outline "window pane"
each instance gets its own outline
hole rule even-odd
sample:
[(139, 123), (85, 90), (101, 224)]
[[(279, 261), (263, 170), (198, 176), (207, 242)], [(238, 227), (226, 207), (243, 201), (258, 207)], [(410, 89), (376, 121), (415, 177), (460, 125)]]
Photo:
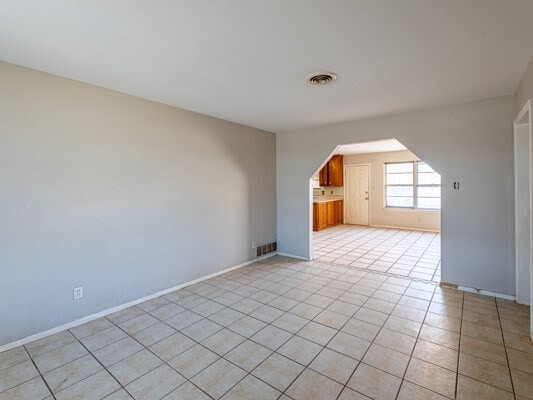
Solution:
[(413, 186), (387, 186), (386, 191), (387, 198), (389, 196), (407, 196), (412, 197), (413, 195)]
[(439, 187), (418, 187), (417, 194), (418, 197), (427, 197), (440, 198), (441, 196), (441, 188)]
[(386, 166), (386, 170), (387, 174), (392, 173), (411, 173), (412, 175), (414, 168), (414, 163), (412, 162), (406, 162), (404, 163), (387, 163)]
[(417, 206), (418, 208), (431, 209), (440, 209), (441, 207), (441, 199), (439, 198), (432, 198), (418, 197), (417, 202), (418, 200), (418, 204)]
[(435, 172), (431, 173), (420, 173), (419, 171), (418, 176), (418, 184), (421, 185), (433, 184), (440, 185), (441, 183), (441, 178), (439, 174)]
[(389, 196), (391, 197), (387, 197), (387, 207), (413, 207), (413, 198), (411, 197), (395, 197)]
[(413, 183), (413, 174), (411, 173), (400, 173), (398, 174), (388, 174), (386, 180), (387, 185), (403, 184), (412, 185)]

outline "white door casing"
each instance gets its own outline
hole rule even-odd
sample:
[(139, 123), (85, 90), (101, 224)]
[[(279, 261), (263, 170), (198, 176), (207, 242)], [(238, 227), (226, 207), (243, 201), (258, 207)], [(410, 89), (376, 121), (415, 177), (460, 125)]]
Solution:
[(345, 224), (370, 225), (369, 210), (369, 165), (347, 165), (345, 169)]

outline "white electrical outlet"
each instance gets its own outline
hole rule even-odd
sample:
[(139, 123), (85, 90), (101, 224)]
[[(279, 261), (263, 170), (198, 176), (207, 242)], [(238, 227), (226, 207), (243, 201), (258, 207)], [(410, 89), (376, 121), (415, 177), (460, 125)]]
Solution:
[(73, 289), (73, 298), (75, 299), (79, 299), (83, 297), (83, 287), (77, 287)]
[(252, 248), (256, 248), (256, 242), (254, 241), (252, 241)]

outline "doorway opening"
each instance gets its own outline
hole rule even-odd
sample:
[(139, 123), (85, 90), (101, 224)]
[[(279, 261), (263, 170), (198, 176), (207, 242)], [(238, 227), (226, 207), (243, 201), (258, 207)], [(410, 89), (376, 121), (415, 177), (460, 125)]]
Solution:
[[(515, 267), (516, 289), (516, 299), (517, 303), (533, 305), (533, 217), (532, 213), (533, 201), (533, 189), (532, 185), (533, 173), (533, 167), (532, 152), (533, 146), (532, 123), (532, 108), (531, 101), (528, 101), (520, 111), (514, 122), (514, 153), (515, 169), (514, 173), (515, 181)], [(530, 333), (533, 341), (533, 311), (531, 311), (530, 322)]]
[(312, 259), (321, 262), (355, 267), (428, 281), (441, 282), (440, 220), (441, 198), (440, 176), (428, 163), (418, 157), (396, 139), (375, 141), (338, 146), (319, 168), (311, 179), (311, 211), (312, 227), (310, 248)]

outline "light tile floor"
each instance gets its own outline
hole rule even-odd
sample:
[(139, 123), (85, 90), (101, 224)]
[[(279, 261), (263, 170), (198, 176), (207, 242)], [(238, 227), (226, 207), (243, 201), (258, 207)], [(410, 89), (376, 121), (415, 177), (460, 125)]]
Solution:
[(533, 346), (528, 338), (529, 309), (513, 302), (441, 288), (437, 285), (356, 268), (313, 262), (305, 262), (277, 256), (188, 287), (91, 322), (0, 354), (0, 399), (38, 400), (43, 399), (105, 399), (109, 400), (142, 399), (188, 400), (217, 399), (351, 400), (356, 399), (533, 399)]
[(313, 256), (318, 261), (340, 265), (352, 266), (380, 272), (387, 272), (399, 276), (407, 276), (416, 279), (440, 282), (441, 276), (440, 262), (441, 258), (440, 249), (440, 233), (350, 225), (339, 225), (317, 232), (313, 232)]

